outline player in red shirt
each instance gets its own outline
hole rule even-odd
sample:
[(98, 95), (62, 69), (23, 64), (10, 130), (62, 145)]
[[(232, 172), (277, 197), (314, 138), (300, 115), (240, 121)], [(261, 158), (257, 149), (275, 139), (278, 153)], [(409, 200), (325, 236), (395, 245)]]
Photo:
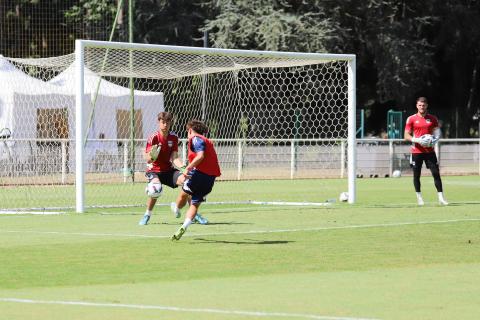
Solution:
[(176, 204), (180, 209), (185, 206), (190, 196), (191, 202), (189, 207), (183, 224), (171, 238), (173, 240), (179, 240), (192, 222), (198, 214), (198, 209), (201, 203), (205, 201), (205, 196), (211, 192), (216, 178), (221, 175), (220, 169), (216, 152), (212, 142), (204, 136), (208, 132), (208, 128), (203, 122), (196, 120), (192, 120), (187, 123), (188, 139), (188, 157), (189, 163), (185, 170), (186, 179), (181, 192), (178, 197)]
[[(169, 130), (173, 121), (173, 115), (168, 112), (160, 112), (157, 117), (158, 121), (159, 129), (148, 138), (145, 150), (144, 157), (147, 163), (146, 176), (148, 180), (147, 193), (148, 197), (146, 206), (147, 206), (146, 212), (140, 221), (138, 225), (147, 225), (149, 221), (156, 202), (162, 191), (162, 185), (166, 185), (173, 188), (183, 184), (185, 180), (185, 176), (177, 169), (173, 165), (179, 168), (183, 167), (183, 163), (178, 154), (178, 136)], [(180, 212), (173, 202), (170, 207), (178, 219), (180, 216)], [(195, 220), (202, 224), (206, 224), (206, 219), (198, 215)]]
[[(417, 113), (407, 118), (405, 129), (405, 140), (413, 143), (411, 150), (411, 158), (410, 163), (413, 170), (413, 181), (416, 193), (418, 205), (425, 205), (421, 193), (421, 186), (420, 179), (423, 162), (425, 162), (427, 168), (429, 168), (434, 179), (434, 183), (438, 193), (438, 202), (443, 205), (449, 205), (445, 199), (443, 193), (442, 181), (440, 175), (438, 161), (433, 147), (437, 143), (440, 136), (440, 131), (438, 121), (436, 117), (427, 113), (428, 103), (427, 98), (423, 97), (419, 97), (416, 102)], [(432, 135), (427, 137), (426, 135)]]

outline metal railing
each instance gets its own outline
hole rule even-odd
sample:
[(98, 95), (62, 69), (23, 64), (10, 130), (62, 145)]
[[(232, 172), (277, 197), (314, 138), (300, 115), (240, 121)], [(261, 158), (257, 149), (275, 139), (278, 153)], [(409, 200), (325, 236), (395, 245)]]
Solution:
[[(347, 151), (347, 139), (214, 139), (223, 173), (222, 178), (232, 180), (275, 178), (290, 179), (303, 178), (346, 177)], [(40, 180), (46, 183), (63, 184), (73, 183), (75, 178), (75, 141), (67, 139), (7, 139), (0, 139), (0, 184), (10, 184), (23, 183), (21, 177), (45, 177)], [(129, 159), (130, 139), (90, 139), (87, 144), (85, 166), (87, 174), (107, 174), (121, 176), (122, 182), (128, 182), (131, 174), (144, 172), (145, 168), (143, 152), (146, 141), (142, 139), (135, 139), (136, 157), (134, 162)], [(357, 139), (357, 174), (365, 176), (383, 176), (392, 175), (393, 171), (400, 170), (408, 175), (409, 171), (410, 144), (400, 139)], [(435, 148), (440, 163), (442, 174), (461, 175), (480, 175), (480, 139), (440, 139)], [(179, 151), (181, 156), (186, 161), (187, 154), (186, 139), (180, 141)]]

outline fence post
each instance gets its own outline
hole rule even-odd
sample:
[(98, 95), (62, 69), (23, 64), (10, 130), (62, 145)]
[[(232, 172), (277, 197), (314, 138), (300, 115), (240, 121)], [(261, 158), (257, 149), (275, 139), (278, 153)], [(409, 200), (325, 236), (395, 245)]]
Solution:
[(182, 161), (184, 165), (186, 165), (187, 159), (187, 140), (182, 140)]
[(291, 158), (290, 175), (290, 179), (293, 179), (295, 175), (296, 161), (295, 139), (290, 141), (291, 145)]
[(345, 172), (345, 141), (343, 140), (341, 140), (340, 151), (340, 178), (344, 178)]
[(128, 141), (125, 140), (124, 142), (123, 155), (123, 180), (125, 184), (129, 175), (128, 160)]
[(389, 176), (391, 177), (393, 175), (393, 171), (394, 155), (394, 150), (393, 141), (391, 138), (389, 141)]
[(237, 149), (238, 153), (237, 162), (237, 180), (241, 180), (243, 169), (243, 142), (240, 138), (237, 142)]
[(64, 184), (66, 183), (67, 161), (67, 152), (66, 143), (65, 141), (61, 141), (61, 183)]

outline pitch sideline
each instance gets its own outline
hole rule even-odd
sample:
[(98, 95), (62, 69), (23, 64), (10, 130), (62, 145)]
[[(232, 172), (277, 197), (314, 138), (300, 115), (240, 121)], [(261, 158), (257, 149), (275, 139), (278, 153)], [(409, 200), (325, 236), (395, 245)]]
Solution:
[(206, 313), (236, 315), (259, 317), (300, 318), (307, 319), (330, 320), (376, 320), (372, 318), (342, 317), (320, 316), (321, 315), (290, 313), (276, 312), (242, 311), (244, 310), (229, 310), (205, 308), (186, 308), (169, 306), (151, 305), (126, 304), (118, 303), (101, 303), (81, 301), (34, 300), (30, 299), (8, 298), (0, 298), (0, 302), (14, 303), (33, 304), (67, 305), (76, 306), (99, 307), (122, 308), (152, 310), (172, 311), (177, 312)]

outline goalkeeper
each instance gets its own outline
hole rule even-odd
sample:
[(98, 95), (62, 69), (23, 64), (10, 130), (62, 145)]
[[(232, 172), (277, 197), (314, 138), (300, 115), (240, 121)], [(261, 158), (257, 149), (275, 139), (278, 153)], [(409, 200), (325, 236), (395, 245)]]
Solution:
[[(147, 163), (146, 175), (149, 184), (156, 186), (166, 185), (173, 188), (184, 184), (185, 176), (177, 169), (185, 166), (178, 155), (178, 136), (169, 130), (173, 122), (173, 114), (168, 112), (160, 112), (157, 117), (159, 130), (149, 136), (145, 150), (144, 157)], [(146, 205), (146, 211), (138, 225), (147, 225), (149, 221), (156, 202), (162, 190), (162, 187), (155, 187), (153, 192), (148, 191), (148, 197)], [(176, 218), (180, 218), (180, 212), (175, 203), (171, 203), (171, 211), (175, 214)], [(194, 221), (204, 225), (209, 222), (200, 215), (197, 214)]]
[(423, 162), (425, 162), (427, 168), (429, 168), (434, 179), (434, 183), (438, 193), (438, 202), (443, 205), (448, 205), (448, 202), (444, 199), (442, 181), (440, 175), (438, 161), (434, 150), (434, 146), (438, 141), (440, 137), (440, 131), (438, 121), (436, 117), (427, 113), (428, 103), (427, 98), (423, 97), (419, 97), (416, 102), (417, 113), (407, 118), (404, 135), (406, 141), (412, 142), (410, 164), (413, 170), (413, 182), (416, 193), (418, 205), (424, 205), (424, 201), (421, 194), (421, 186), (420, 179)]

